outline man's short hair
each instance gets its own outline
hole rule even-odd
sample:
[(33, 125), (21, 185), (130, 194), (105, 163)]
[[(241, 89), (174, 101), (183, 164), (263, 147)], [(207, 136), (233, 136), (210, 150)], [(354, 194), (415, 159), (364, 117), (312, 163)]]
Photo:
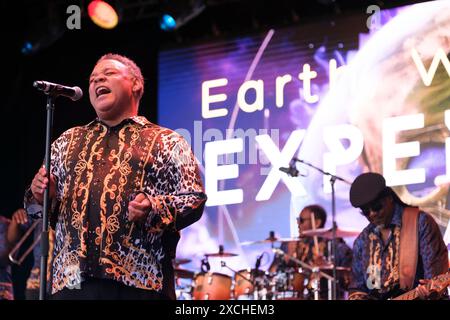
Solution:
[(325, 224), (327, 218), (327, 214), (325, 210), (322, 206), (315, 204), (307, 206), (301, 211), (306, 210), (308, 210), (312, 212), (314, 215), (315, 220), (320, 219), (321, 221), (321, 225), (320, 223), (319, 228), (322, 228)]
[(144, 92), (144, 79), (141, 70), (134, 61), (127, 57), (119, 54), (112, 53), (108, 53), (104, 55), (97, 61), (96, 65), (100, 62), (104, 60), (115, 60), (120, 62), (126, 66), (133, 77), (137, 79), (141, 84), (142, 89), (138, 93), (138, 102), (141, 99)]

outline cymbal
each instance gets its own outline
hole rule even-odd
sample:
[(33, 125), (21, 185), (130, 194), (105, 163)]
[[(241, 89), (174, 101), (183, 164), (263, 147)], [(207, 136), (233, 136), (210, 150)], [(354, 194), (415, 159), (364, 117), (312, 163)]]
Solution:
[(279, 239), (275, 237), (269, 237), (269, 238), (262, 240), (253, 241), (249, 241), (241, 242), (240, 244), (244, 246), (249, 245), (257, 244), (272, 243), (276, 242)]
[(193, 279), (195, 274), (195, 272), (185, 269), (180, 268), (176, 268), (174, 269), (175, 275), (175, 277), (182, 278)]
[(280, 243), (287, 242), (297, 242), (302, 240), (298, 238), (281, 238), (271, 237), (273, 238), (268, 238), (263, 240), (251, 241), (242, 242), (240, 243), (242, 246), (258, 244), (272, 243), (277, 242), (282, 242)]
[(207, 257), (233, 257), (238, 255), (238, 254), (227, 252), (219, 252), (215, 253), (208, 253), (204, 255)]
[[(301, 232), (300, 236), (303, 237), (311, 237), (316, 236), (328, 239), (332, 239), (333, 235), (332, 228), (317, 228), (319, 229), (312, 230), (308, 230)], [(354, 237), (358, 236), (360, 233), (360, 231), (352, 230), (345, 230), (337, 228), (336, 231), (336, 238)]]
[(179, 265), (184, 264), (191, 262), (191, 259), (176, 258), (173, 260), (173, 264), (175, 265)]

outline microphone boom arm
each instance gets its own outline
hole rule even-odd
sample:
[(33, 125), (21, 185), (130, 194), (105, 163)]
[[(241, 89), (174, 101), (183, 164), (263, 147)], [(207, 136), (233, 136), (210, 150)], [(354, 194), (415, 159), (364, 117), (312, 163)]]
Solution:
[(343, 178), (335, 175), (331, 173), (327, 172), (320, 168), (312, 164), (301, 159), (299, 159), (295, 157), (293, 157), (291, 161), (298, 162), (302, 163), (320, 172), (324, 175), (326, 175), (330, 176), (330, 179), (337, 180), (344, 182), (350, 185), (352, 183)]

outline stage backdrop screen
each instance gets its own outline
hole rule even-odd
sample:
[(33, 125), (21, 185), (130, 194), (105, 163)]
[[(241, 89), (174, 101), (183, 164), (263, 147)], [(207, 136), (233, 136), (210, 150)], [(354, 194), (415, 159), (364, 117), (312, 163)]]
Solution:
[[(450, 242), (448, 195), (450, 172), (450, 66), (449, 59), (450, 1), (436, 1), (381, 11), (374, 5), (362, 14), (265, 31), (257, 34), (181, 48), (161, 50), (159, 57), (158, 121), (160, 125), (176, 130), (186, 138), (199, 162), (208, 200), (201, 220), (182, 231), (176, 257), (192, 259), (192, 263), (182, 266), (200, 272), (200, 263), (205, 253), (217, 253), (221, 244), (224, 251), (239, 254), (228, 258), (210, 258), (211, 271), (232, 275), (232, 271), (254, 266), (257, 258), (262, 256), (261, 269), (267, 270), (273, 256), (270, 243), (249, 244), (269, 237), (270, 232), (281, 238), (298, 236), (296, 218), (303, 207), (310, 204), (321, 204), (328, 213), (326, 228), (332, 225), (332, 185), (329, 173), (343, 179), (334, 180), (335, 220), (340, 229), (360, 231), (369, 223), (348, 201), (350, 184), (358, 174), (367, 171), (381, 172), (404, 202), (416, 205), (431, 213), (441, 227), (446, 243)], [(290, 163), (298, 172), (291, 170), (292, 177), (278, 168), (289, 168)], [(351, 247), (355, 237), (345, 239)]]

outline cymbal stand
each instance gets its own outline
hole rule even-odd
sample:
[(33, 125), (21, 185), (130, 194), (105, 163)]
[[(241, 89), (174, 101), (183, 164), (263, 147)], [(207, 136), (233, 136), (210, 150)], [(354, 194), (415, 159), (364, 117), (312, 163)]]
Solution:
[(320, 280), (319, 269), (315, 267), (314, 269), (313, 267), (313, 272), (311, 277), (312, 279), (312, 286), (314, 298), (314, 300), (319, 300), (319, 292)]
[[(313, 268), (312, 279), (312, 288), (313, 290), (314, 300), (319, 300), (320, 286), (320, 277), (319, 268), (315, 267)], [(328, 300), (332, 300), (333, 298), (333, 280), (329, 278), (328, 280), (327, 278), (328, 286)]]

